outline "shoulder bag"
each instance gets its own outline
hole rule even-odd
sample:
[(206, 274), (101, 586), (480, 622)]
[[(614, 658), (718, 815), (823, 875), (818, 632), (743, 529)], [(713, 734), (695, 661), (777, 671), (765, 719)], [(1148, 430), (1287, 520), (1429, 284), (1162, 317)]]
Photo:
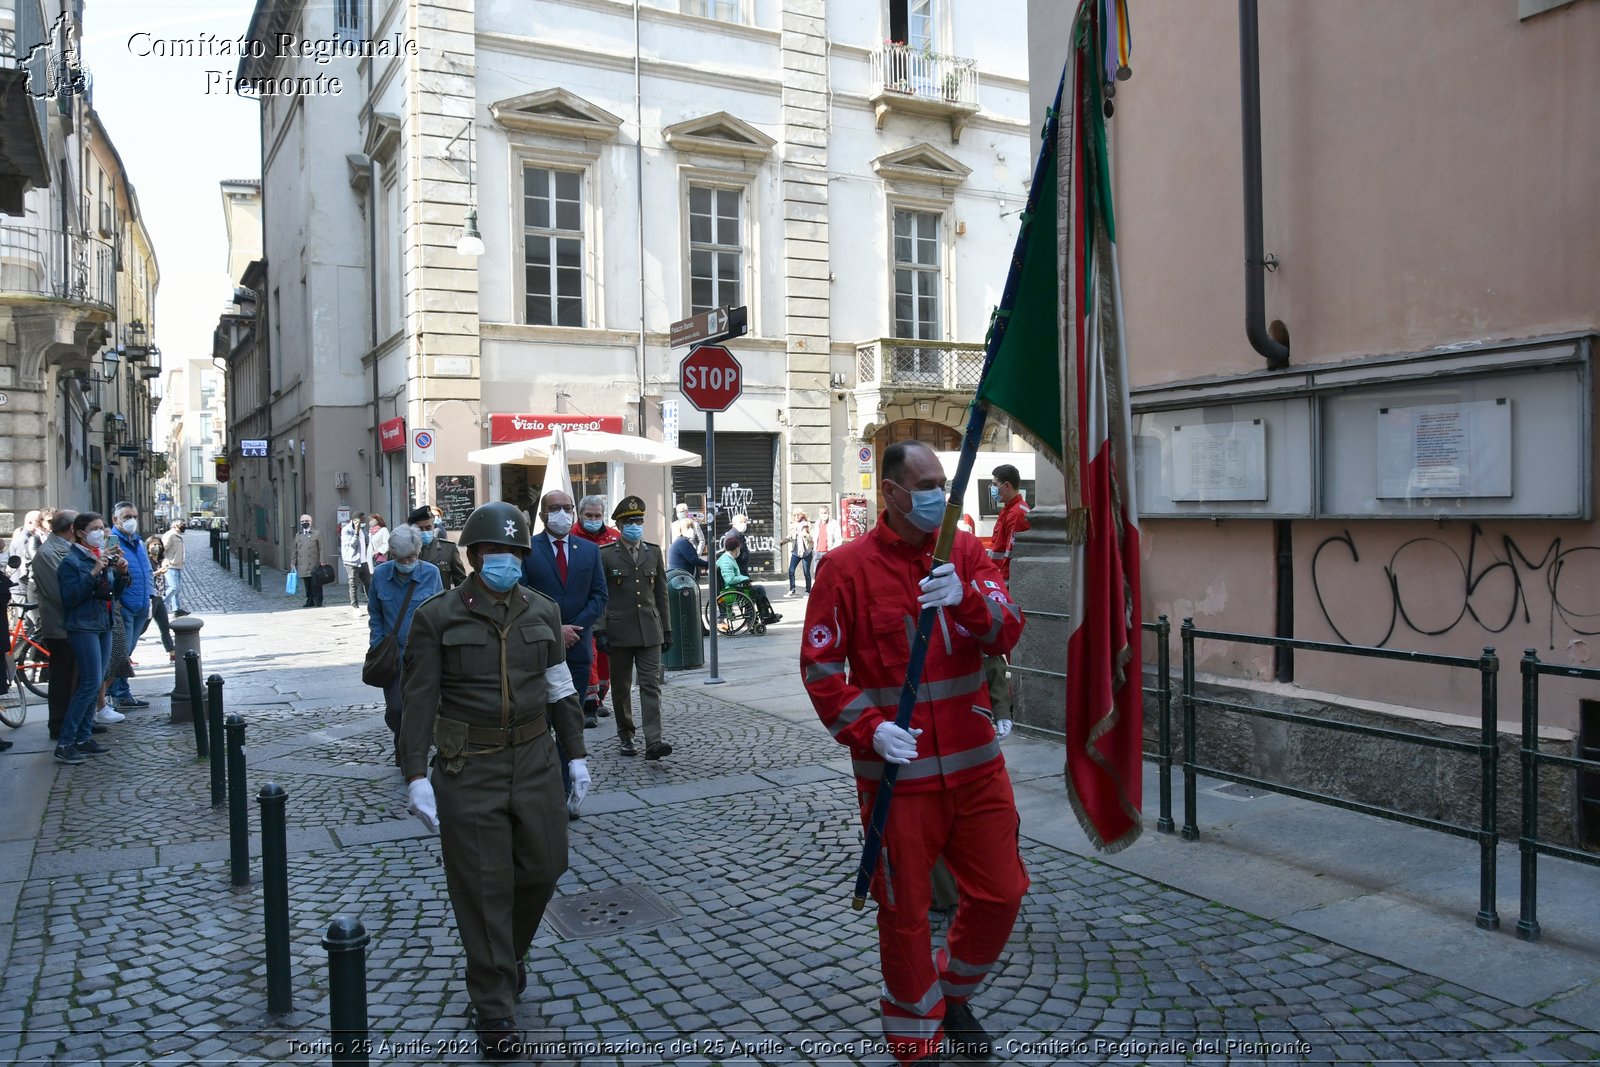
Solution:
[(362, 671), (362, 682), (367, 685), (382, 688), (392, 683), (400, 674), (398, 627), (403, 624), (409, 604), (416, 587), (417, 582), (410, 582), (394, 624), (395, 628), (377, 644), (371, 647), (366, 654)]

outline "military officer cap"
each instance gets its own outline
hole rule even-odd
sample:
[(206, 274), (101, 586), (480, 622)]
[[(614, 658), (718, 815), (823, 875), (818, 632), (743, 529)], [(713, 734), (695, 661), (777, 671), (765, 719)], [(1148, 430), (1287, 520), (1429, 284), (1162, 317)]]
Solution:
[(642, 498), (636, 495), (629, 495), (622, 499), (612, 513), (611, 517), (613, 521), (621, 521), (632, 518), (643, 518), (646, 513), (646, 506)]
[(512, 503), (501, 501), (493, 501), (478, 507), (471, 512), (464, 524), (459, 542), (463, 548), (485, 543), (506, 545), (527, 550), (531, 547), (529, 527), (525, 514)]

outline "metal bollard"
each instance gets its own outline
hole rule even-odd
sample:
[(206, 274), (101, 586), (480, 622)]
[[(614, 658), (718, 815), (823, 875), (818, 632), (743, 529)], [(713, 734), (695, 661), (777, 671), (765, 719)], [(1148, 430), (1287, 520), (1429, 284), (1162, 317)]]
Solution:
[(207, 679), (208, 735), (211, 769), (211, 802), (213, 807), (221, 806), (225, 802), (226, 792), (226, 762), (224, 758), (225, 748), (223, 733), (224, 723), (223, 691), (224, 681), (220, 675), (214, 674)]
[(198, 653), (200, 646), (200, 632), (204, 624), (202, 619), (192, 615), (171, 620), (170, 628), (174, 636), (176, 658), (173, 665), (174, 683), (170, 696), (170, 722), (175, 724), (189, 722), (201, 696), (197, 693), (191, 702), (187, 666), (187, 654), (192, 651)]
[(229, 808), (231, 881), (234, 886), (247, 886), (249, 882), (249, 838), (244, 747), (246, 724), (238, 714), (230, 714), (225, 723)]
[(328, 951), (329, 977), (329, 1007), (331, 1038), (331, 1063), (337, 1065), (347, 1064), (367, 1067), (369, 1046), (365, 965), (365, 949), (370, 939), (359, 919), (339, 915), (330, 924), (321, 945)]
[(188, 681), (189, 702), (196, 740), (197, 758), (202, 759), (208, 758), (209, 752), (205, 717), (203, 713), (200, 659), (198, 651), (190, 650), (184, 654), (186, 676)]
[(242, 581), (245, 577), (246, 552), (241, 548), (237, 554), (237, 560), (238, 576)]
[(261, 788), (258, 798), (260, 807), (263, 873), (263, 898), (268, 999), (268, 1011), (273, 1014), (284, 1014), (293, 1010), (290, 968), (290, 942), (288, 904), (286, 827), (286, 791), (276, 783), (269, 782)]
[(252, 557), (254, 565), (254, 570), (252, 584), (255, 590), (259, 593), (262, 589), (261, 559), (258, 551), (252, 549)]

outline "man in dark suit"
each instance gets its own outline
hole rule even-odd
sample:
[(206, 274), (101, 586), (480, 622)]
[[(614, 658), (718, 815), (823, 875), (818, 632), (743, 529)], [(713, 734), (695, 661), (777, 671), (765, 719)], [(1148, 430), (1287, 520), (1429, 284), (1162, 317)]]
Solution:
[[(566, 661), (576, 687), (587, 687), (592, 660), (590, 635), (593, 626), (605, 609), (607, 591), (598, 548), (582, 538), (569, 536), (577, 515), (571, 495), (557, 489), (541, 498), (539, 515), (544, 528), (531, 539), (531, 551), (523, 558), (523, 584), (554, 599), (560, 608)], [(597, 721), (592, 711), (585, 716), (585, 728), (595, 728)], [(576, 817), (576, 805), (569, 802), (569, 813)]]

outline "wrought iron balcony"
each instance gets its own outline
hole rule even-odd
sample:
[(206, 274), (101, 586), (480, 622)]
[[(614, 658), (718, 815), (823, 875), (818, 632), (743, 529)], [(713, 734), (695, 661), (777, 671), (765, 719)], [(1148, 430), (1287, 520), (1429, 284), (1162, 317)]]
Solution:
[(903, 43), (886, 41), (872, 56), (873, 90), (871, 100), (875, 108), (877, 128), (881, 129), (890, 111), (897, 109), (926, 115), (945, 116), (950, 119), (953, 139), (958, 141), (962, 126), (979, 108), (979, 73), (973, 59), (913, 48)]
[(892, 338), (881, 338), (857, 344), (859, 386), (880, 389), (915, 389), (925, 391), (970, 392), (976, 389), (981, 374), (984, 344)]
[(0, 296), (14, 297), (18, 295), (93, 307), (110, 312), (115, 310), (116, 292), (114, 250), (107, 241), (50, 228), (14, 225), (0, 223)]

